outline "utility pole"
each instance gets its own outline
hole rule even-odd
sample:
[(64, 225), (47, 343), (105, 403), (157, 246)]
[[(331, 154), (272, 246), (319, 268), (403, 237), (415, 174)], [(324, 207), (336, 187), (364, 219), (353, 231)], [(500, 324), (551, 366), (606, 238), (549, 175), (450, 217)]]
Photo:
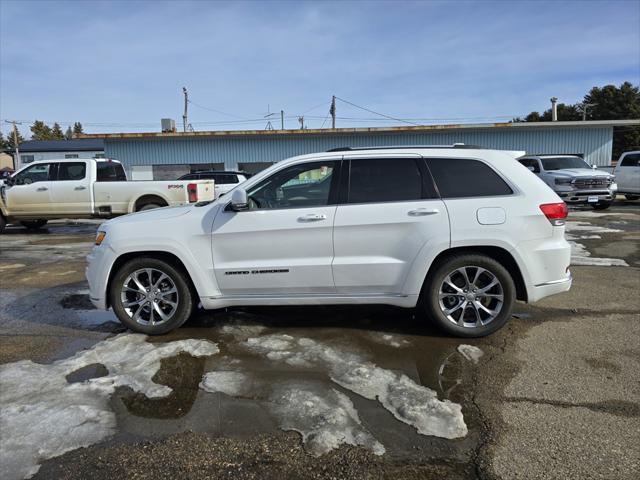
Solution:
[(5, 122), (13, 125), (13, 134), (15, 150), (14, 162), (14, 170), (16, 171), (20, 169), (22, 165), (21, 166), (21, 161), (19, 153), (18, 134), (16, 125), (21, 125), (21, 122), (4, 120)]
[(284, 110), (281, 110), (281, 130), (284, 130)]
[(580, 104), (582, 111), (582, 121), (586, 121), (587, 111), (589, 107), (595, 106), (598, 104), (596, 103), (586, 103), (584, 102)]
[(298, 120), (300, 124), (300, 129), (303, 130), (305, 129), (304, 122), (304, 116), (300, 116), (299, 115)]
[(552, 114), (552, 121), (554, 121), (554, 122), (558, 120), (557, 115), (557, 103), (558, 99), (557, 97), (553, 97), (550, 99), (552, 106), (551, 112)]
[(332, 100), (330, 109), (330, 113), (332, 117), (332, 129), (336, 129), (336, 99), (335, 94), (333, 97), (332, 95)]
[(184, 100), (184, 104), (183, 125), (183, 132), (187, 133), (188, 117), (188, 93), (186, 87), (183, 87)]

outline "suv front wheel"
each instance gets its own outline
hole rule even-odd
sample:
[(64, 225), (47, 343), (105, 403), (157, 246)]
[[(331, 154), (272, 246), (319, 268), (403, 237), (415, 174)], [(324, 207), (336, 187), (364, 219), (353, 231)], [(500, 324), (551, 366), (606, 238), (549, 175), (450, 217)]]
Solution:
[(478, 254), (461, 254), (447, 259), (438, 266), (422, 293), (422, 302), (428, 316), (442, 329), (458, 337), (480, 337), (488, 335), (500, 329), (509, 319), (515, 299), (515, 285), (512, 277), (502, 264), (490, 257)]
[(131, 260), (126, 263), (117, 271), (112, 280), (109, 293), (111, 306), (119, 319), (124, 325), (134, 331), (151, 335), (157, 335), (166, 333), (181, 326), (190, 316), (193, 305), (193, 296), (183, 273), (173, 265), (163, 260), (145, 257)]

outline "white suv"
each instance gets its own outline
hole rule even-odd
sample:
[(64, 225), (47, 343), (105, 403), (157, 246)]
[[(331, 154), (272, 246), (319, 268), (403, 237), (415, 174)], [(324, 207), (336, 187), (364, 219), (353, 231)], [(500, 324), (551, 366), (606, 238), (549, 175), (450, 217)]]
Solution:
[(564, 237), (565, 203), (538, 178), (514, 159), (523, 153), (456, 147), (347, 148), (286, 159), (259, 173), (216, 201), (139, 213), (108, 221), (100, 227), (87, 270), (91, 300), (99, 309), (112, 308), (122, 323), (131, 329), (148, 334), (163, 334), (182, 325), (199, 302), (204, 309), (253, 305), (382, 304), (424, 309), (427, 317), (452, 334), (465, 337), (483, 336), (497, 330), (507, 322), (515, 299), (531, 302), (570, 289), (570, 247)]

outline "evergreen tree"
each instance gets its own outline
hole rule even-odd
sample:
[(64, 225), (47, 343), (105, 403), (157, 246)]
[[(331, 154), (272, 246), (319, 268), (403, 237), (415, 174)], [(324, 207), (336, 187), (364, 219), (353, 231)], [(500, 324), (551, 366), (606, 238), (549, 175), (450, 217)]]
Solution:
[(75, 122), (73, 126), (73, 131), (74, 135), (76, 135), (84, 133), (83, 130), (82, 124), (79, 122)]
[(5, 139), (3, 134), (4, 133), (0, 132), (0, 151), (4, 151), (10, 148), (9, 145), (9, 141)]
[[(14, 134), (12, 129), (9, 133), (8, 131), (7, 137), (5, 141), (7, 148), (14, 150), (16, 146), (14, 140)], [(17, 137), (18, 145), (25, 141), (24, 140), (18, 129), (17, 131)]]
[(57, 122), (55, 122), (51, 131), (51, 135), (53, 140), (62, 140), (64, 139), (64, 135), (60, 126)]
[(32, 135), (31, 140), (52, 140), (52, 131), (50, 127), (43, 122), (36, 119), (33, 124), (30, 128)]

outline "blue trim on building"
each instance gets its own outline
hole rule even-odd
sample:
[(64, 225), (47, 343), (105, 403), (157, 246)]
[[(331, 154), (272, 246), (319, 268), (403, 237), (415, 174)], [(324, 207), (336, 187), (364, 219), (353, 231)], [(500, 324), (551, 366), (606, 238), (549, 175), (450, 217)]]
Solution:
[(235, 136), (124, 138), (105, 138), (105, 156), (122, 161), (125, 166), (211, 163), (224, 162), (226, 170), (236, 170), (239, 163), (274, 162), (296, 155), (325, 151), (332, 148), (348, 146), (423, 145), (444, 145), (459, 143), (478, 145), (488, 148), (525, 151), (529, 154), (546, 154), (563, 153), (582, 154), (588, 163), (604, 166), (611, 164), (613, 136), (613, 126), (585, 128), (512, 128), (445, 130), (441, 131), (378, 133), (333, 133), (272, 136)]

